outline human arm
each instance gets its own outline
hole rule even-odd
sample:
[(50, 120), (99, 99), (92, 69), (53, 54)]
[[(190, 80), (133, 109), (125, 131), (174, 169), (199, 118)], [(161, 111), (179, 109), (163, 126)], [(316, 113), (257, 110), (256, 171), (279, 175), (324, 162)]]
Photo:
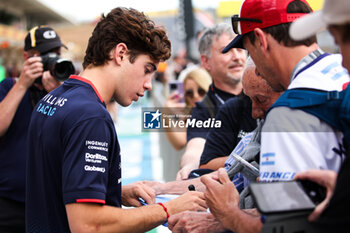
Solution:
[(190, 140), (189, 140), (187, 144), (186, 149), (181, 159), (180, 164), (180, 169), (178, 173), (177, 172), (176, 180), (183, 180), (187, 179), (190, 172), (195, 169), (198, 169), (199, 165), (199, 162), (201, 154), (204, 148), (205, 143), (205, 139), (203, 138), (197, 137)]
[(255, 233), (261, 231), (262, 225), (260, 218), (247, 213), (239, 209), (239, 194), (234, 185), (230, 180), (224, 168), (220, 168), (218, 171), (218, 177), (201, 176), (201, 180), (206, 187), (205, 197), (209, 208), (212, 214), (223, 224), (225, 228), (237, 233), (243, 232), (248, 233)]
[[(194, 185), (196, 191), (204, 192), (205, 191), (205, 187), (203, 183), (201, 182), (200, 177), (188, 180), (178, 180), (164, 183), (149, 181), (143, 181), (143, 185), (144, 184), (155, 190), (156, 194), (156, 195), (165, 194), (182, 194), (188, 191), (188, 186), (192, 184), (193, 185)], [(217, 176), (217, 171), (215, 171), (207, 175)]]
[(41, 57), (31, 57), (25, 61), (23, 65), (21, 74), (18, 80), (11, 89), (5, 97), (0, 103), (0, 137), (4, 135), (7, 132), (8, 128), (11, 124), (16, 112), (18, 107), (21, 102), (23, 97), (27, 91), (29, 87), (33, 84), (35, 80), (42, 75), (43, 71), (43, 66), (41, 62)]
[[(73, 233), (78, 232), (145, 232), (161, 224), (167, 220), (167, 214), (161, 205), (157, 204), (153, 204), (136, 208), (126, 209), (104, 205), (88, 203), (72, 203), (66, 205), (66, 210), (68, 218), (70, 229)], [(202, 211), (206, 209), (206, 207), (203, 193), (195, 192), (187, 192), (187, 193), (177, 198), (165, 203), (163, 203), (170, 216), (177, 213), (187, 210)]]
[(167, 129), (166, 131), (165, 129), (166, 136), (169, 142), (170, 142), (174, 149), (179, 150), (180, 150), (186, 146), (186, 132), (184, 132), (176, 131), (178, 132), (170, 131), (172, 129)]
[[(176, 127), (169, 127), (164, 129), (168, 140), (171, 144), (176, 150), (180, 150), (185, 147), (187, 142), (186, 137), (186, 133), (185, 131), (181, 131)], [(179, 102), (182, 97), (184, 96), (180, 96), (178, 92), (174, 90), (169, 96), (165, 103), (164, 108), (165, 106), (164, 112), (169, 112), (169, 114), (175, 114), (177, 110), (178, 111), (182, 111), (185, 107), (185, 103)]]
[(47, 71), (43, 72), (41, 83), (42, 87), (48, 92), (50, 92), (61, 85), (63, 82), (60, 81), (53, 77), (50, 73), (50, 71)]
[(124, 185), (122, 188), (122, 202), (124, 206), (132, 206), (137, 207), (142, 205), (139, 200), (139, 198), (141, 198), (148, 204), (154, 204), (155, 202), (155, 190), (149, 186), (146, 185), (142, 182), (131, 183), (133, 184)]
[(168, 226), (170, 230), (174, 233), (192, 232), (193, 233), (203, 233), (222, 232), (226, 230), (222, 224), (222, 223), (217, 220), (211, 213), (205, 212), (197, 212), (188, 211), (179, 213), (170, 217), (168, 222)]
[(200, 168), (205, 169), (209, 169), (216, 170), (225, 166), (225, 161), (227, 160), (228, 156), (223, 156), (225, 157), (220, 157), (210, 160), (208, 163), (200, 165), (199, 169)]
[(321, 203), (317, 205), (313, 212), (308, 217), (309, 221), (316, 221), (320, 216), (326, 207), (327, 207), (332, 196), (334, 191), (337, 177), (337, 173), (333, 171), (327, 170), (309, 170), (309, 171), (298, 173), (295, 175), (294, 179), (299, 180), (310, 180), (317, 183), (322, 186), (326, 188), (327, 194), (326, 192), (326, 197)]

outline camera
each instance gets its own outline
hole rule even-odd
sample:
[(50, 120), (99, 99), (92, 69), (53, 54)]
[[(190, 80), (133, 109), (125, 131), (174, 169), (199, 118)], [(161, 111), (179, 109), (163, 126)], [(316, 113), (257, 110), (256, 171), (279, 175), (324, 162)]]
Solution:
[[(74, 74), (75, 73), (75, 69), (73, 64), (70, 60), (61, 58), (58, 54), (54, 53), (48, 53), (46, 54), (41, 56), (44, 71), (50, 71), (50, 73), (53, 77), (59, 81), (64, 81), (68, 79), (70, 75)], [(41, 82), (41, 78), (39, 78), (40, 83)]]

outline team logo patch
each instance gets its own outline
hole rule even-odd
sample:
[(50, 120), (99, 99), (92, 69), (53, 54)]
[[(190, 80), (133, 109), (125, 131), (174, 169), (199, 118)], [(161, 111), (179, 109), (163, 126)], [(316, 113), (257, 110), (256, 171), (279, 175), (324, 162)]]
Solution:
[(262, 165), (275, 165), (275, 153), (264, 153), (262, 156), (261, 166)]
[(56, 38), (56, 34), (55, 31), (51, 30), (47, 31), (46, 30), (43, 34), (43, 37), (46, 39), (51, 39)]
[(143, 114), (143, 128), (146, 129), (160, 129), (161, 127), (161, 113), (158, 108), (157, 111), (144, 111)]

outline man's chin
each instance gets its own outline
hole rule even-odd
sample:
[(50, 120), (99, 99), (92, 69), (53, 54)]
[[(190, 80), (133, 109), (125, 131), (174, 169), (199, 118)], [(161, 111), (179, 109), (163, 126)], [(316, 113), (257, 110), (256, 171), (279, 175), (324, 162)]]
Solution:
[(116, 101), (117, 103), (123, 107), (127, 107), (131, 105), (132, 104), (132, 100), (128, 101)]
[(242, 76), (231, 76), (229, 77), (231, 82), (231, 83), (235, 85), (241, 82), (242, 78)]

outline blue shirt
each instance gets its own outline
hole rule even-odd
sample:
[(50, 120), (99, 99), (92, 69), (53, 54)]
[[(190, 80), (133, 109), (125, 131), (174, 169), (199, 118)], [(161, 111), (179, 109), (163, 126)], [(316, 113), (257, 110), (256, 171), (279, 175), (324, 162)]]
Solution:
[[(7, 131), (0, 139), (0, 197), (5, 198), (25, 203), (25, 180), (26, 182), (25, 173), (27, 152), (26, 147), (27, 134), (31, 115), (32, 114), (33, 106), (32, 102), (36, 96), (40, 98), (44, 96), (47, 92), (40, 91), (33, 86), (24, 95), (17, 109), (13, 119)], [(15, 78), (7, 78), (0, 83), (0, 102), (4, 99), (15, 83)]]
[(216, 120), (220, 120), (222, 123), (220, 128), (216, 128), (210, 129), (208, 134), (203, 152), (200, 159), (200, 165), (206, 164), (212, 160), (221, 157), (228, 156), (236, 146), (239, 141), (248, 133), (254, 130), (257, 125), (256, 120), (252, 118), (251, 111), (251, 102), (248, 96), (242, 94), (242, 95), (228, 100), (220, 107), (218, 112), (216, 116)]
[(91, 82), (81, 77), (72, 76), (65, 83), (42, 98), (33, 111), (28, 137), (27, 185), (26, 206), (27, 232), (69, 232), (69, 226), (65, 209), (65, 205), (70, 203), (89, 202), (121, 207), (121, 180), (120, 149), (113, 122), (102, 99)]

